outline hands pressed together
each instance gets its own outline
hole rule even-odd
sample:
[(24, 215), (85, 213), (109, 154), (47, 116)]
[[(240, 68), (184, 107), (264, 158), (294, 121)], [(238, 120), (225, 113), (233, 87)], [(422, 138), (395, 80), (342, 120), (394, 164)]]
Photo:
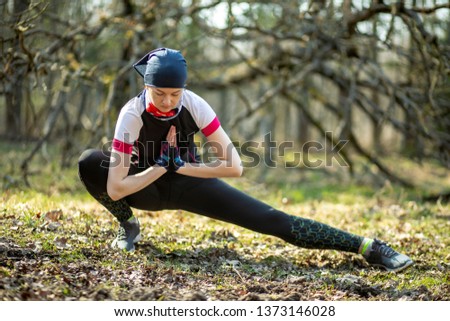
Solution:
[(165, 168), (168, 172), (176, 172), (179, 168), (184, 166), (185, 162), (181, 159), (179, 154), (179, 150), (177, 146), (176, 133), (176, 126), (171, 126), (168, 133), (166, 137), (166, 141), (162, 142), (160, 155), (158, 159), (156, 160), (156, 164), (160, 166)]

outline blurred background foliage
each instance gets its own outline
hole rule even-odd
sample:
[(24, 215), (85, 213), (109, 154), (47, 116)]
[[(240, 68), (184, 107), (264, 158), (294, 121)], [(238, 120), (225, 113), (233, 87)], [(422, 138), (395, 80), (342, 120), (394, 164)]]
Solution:
[[(379, 0), (309, 0), (257, 1), (170, 0), (158, 1), (130, 0), (81, 0), (77, 1), (33, 0), (0, 0), (1, 23), (0, 94), (0, 136), (6, 153), (22, 145), (20, 156), (2, 157), (4, 180), (12, 180), (10, 173), (18, 174), (29, 185), (29, 177), (43, 160), (36, 161), (36, 155), (57, 162), (61, 168), (75, 167), (78, 156), (85, 148), (109, 146), (119, 109), (143, 88), (143, 82), (132, 69), (132, 64), (150, 50), (164, 46), (181, 50), (188, 62), (189, 73), (188, 88), (203, 96), (213, 107), (243, 156), (260, 155), (259, 162), (249, 162), (249, 171), (257, 180), (289, 183), (311, 174), (321, 173), (338, 185), (348, 179), (379, 186), (391, 182), (408, 188), (429, 181), (416, 170), (416, 164), (447, 184), (450, 164), (450, 6), (448, 0), (417, 0), (401, 1)], [(255, 142), (250, 153), (244, 144), (249, 141)], [(441, 184), (437, 190), (441, 194), (449, 193)], [(324, 148), (311, 148), (311, 142), (315, 142)], [(308, 166), (312, 156), (318, 166)], [(297, 161), (300, 154), (309, 158)]]

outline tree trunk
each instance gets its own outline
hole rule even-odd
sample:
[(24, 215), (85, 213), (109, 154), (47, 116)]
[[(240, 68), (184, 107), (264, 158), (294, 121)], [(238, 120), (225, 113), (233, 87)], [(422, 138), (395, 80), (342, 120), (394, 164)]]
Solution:
[[(297, 114), (298, 116), (298, 122), (299, 126), (296, 139), (297, 137), (299, 144), (299, 146), (303, 146), (305, 143), (309, 141), (310, 137), (310, 123), (304, 112), (300, 109)], [(310, 103), (309, 96), (306, 88), (301, 93), (302, 96), (306, 106), (310, 107)]]
[[(6, 136), (11, 139), (16, 139), (21, 137), (22, 100), (22, 90), (27, 66), (20, 66), (12, 70), (12, 74), (10, 76), (10, 82), (5, 86), (6, 120)], [(19, 24), (23, 14), (27, 9), (29, 5), (29, 0), (14, 0), (12, 3), (12, 11), (15, 26)], [(16, 30), (16, 37), (14, 38), (12, 47), (16, 53), (21, 51), (20, 44), (22, 35), (22, 31)], [(10, 60), (14, 60), (13, 56)]]
[[(372, 139), (373, 149), (377, 155), (382, 155), (383, 153), (382, 145), (381, 140), (383, 125), (376, 120), (371, 118), (372, 126)], [(371, 45), (371, 57), (375, 64), (378, 64), (378, 56), (377, 43), (377, 39), (374, 38)], [(379, 106), (380, 104), (380, 96), (377, 90), (373, 89), (371, 95), (374, 103)], [(373, 34), (378, 34), (377, 25), (377, 18), (375, 16), (372, 24)]]
[[(416, 148), (417, 140), (415, 133), (414, 134), (410, 128), (403, 134), (402, 151), (406, 156), (414, 156)], [(414, 83), (414, 72), (415, 68), (413, 58), (415, 54), (414, 42), (413, 35), (410, 35), (409, 42), (409, 54), (411, 57), (409, 62), (409, 66), (407, 74), (407, 81), (410, 86)], [(405, 120), (404, 119), (405, 124), (409, 124), (414, 123), (415, 119), (409, 112), (408, 110), (405, 110), (404, 116)], [(413, 0), (411, 5), (414, 7), (416, 6), (416, 0)]]

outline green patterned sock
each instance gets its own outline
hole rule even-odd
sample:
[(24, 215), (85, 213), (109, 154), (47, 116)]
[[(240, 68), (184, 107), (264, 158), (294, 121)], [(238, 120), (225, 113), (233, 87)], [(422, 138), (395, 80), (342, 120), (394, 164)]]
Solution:
[(294, 239), (291, 243), (301, 247), (315, 249), (331, 249), (345, 251), (354, 253), (358, 253), (363, 237), (353, 234), (344, 231), (316, 221), (295, 216), (291, 216), (291, 233)]
[(96, 198), (103, 206), (111, 212), (111, 214), (117, 218), (119, 222), (124, 222), (128, 220), (133, 217), (133, 213), (130, 207), (124, 198), (117, 201), (113, 201), (106, 192), (102, 194)]

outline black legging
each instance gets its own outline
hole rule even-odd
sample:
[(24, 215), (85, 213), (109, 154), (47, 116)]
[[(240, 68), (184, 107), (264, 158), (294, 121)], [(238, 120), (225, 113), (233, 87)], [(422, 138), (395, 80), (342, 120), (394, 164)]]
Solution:
[[(167, 173), (151, 184), (137, 192), (117, 201), (113, 201), (108, 195), (106, 191), (110, 153), (103, 151), (90, 149), (84, 152), (79, 159), (79, 176), (90, 194), (104, 206), (121, 222), (125, 221), (133, 215), (130, 207), (145, 210), (154, 211), (166, 209), (181, 209), (238, 225), (260, 233), (276, 236), (288, 242), (301, 247), (317, 249), (332, 249), (357, 253), (363, 238), (312, 220), (289, 215), (245, 194), (216, 178), (205, 179), (192, 177), (174, 173)], [(137, 167), (131, 166), (129, 174), (134, 174), (140, 171)]]

